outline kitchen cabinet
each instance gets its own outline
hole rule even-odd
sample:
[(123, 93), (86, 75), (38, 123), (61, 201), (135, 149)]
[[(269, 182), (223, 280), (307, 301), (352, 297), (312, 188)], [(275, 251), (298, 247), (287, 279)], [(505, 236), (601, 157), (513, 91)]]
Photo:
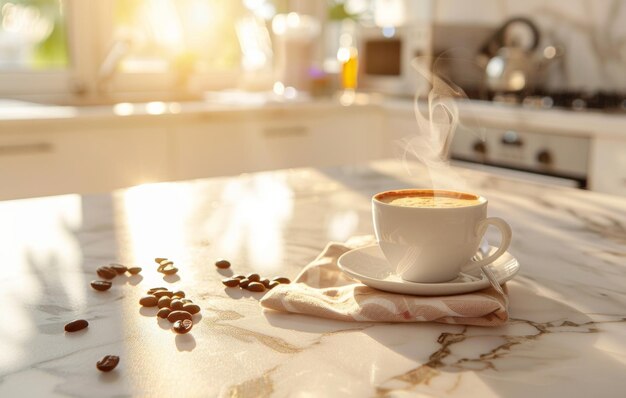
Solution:
[(381, 132), (383, 121), (383, 112), (375, 107), (340, 107), (332, 104), (320, 107), (281, 108), (246, 111), (205, 112), (165, 117), (152, 116), (137, 118), (67, 121), (36, 121), (3, 128), (0, 132), (0, 200), (77, 192), (82, 193), (100, 192), (144, 183), (228, 175), (257, 171), (309, 166), (322, 167), (362, 162), (383, 157)]
[(590, 189), (596, 191), (626, 196), (626, 140), (611, 139), (605, 138), (596, 138), (593, 142), (592, 148), (590, 172)]
[(297, 110), (273, 109), (248, 115), (243, 113), (219, 115), (214, 114), (198, 115), (195, 119), (173, 129), (172, 149), (174, 179), (184, 179), (223, 175), (230, 175), (247, 172), (309, 166), (321, 167), (362, 162), (382, 157), (381, 136), (383, 118), (379, 112), (358, 112), (352, 109), (338, 107), (333, 109), (315, 110)]
[(169, 159), (167, 155), (167, 130), (150, 127), (118, 128), (93, 128), (83, 126), (77, 129), (57, 128), (53, 127), (32, 129), (25, 131), (21, 129), (0, 132), (0, 200), (14, 198), (61, 194), (77, 192), (81, 193), (98, 192), (150, 182), (168, 179)]

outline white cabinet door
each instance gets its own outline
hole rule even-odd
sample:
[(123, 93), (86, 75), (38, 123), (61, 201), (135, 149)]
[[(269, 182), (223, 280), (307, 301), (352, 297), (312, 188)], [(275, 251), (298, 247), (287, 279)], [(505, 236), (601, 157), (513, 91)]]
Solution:
[(5, 199), (71, 193), (80, 193), (103, 192), (113, 189), (131, 186), (146, 182), (161, 181), (168, 179), (169, 158), (167, 154), (167, 133), (166, 129), (144, 128), (122, 129), (118, 128), (96, 129), (86, 128), (69, 131), (57, 129), (44, 129), (40, 127), (33, 131), (0, 132), (0, 199)]
[(597, 138), (592, 145), (592, 153), (589, 179), (589, 183), (591, 190), (613, 194), (626, 196), (626, 140), (621, 140)]
[(172, 147), (174, 151), (175, 164), (173, 170), (175, 179), (198, 178), (295, 167), (320, 167), (368, 161), (382, 156), (381, 143), (382, 115), (377, 112), (360, 112), (350, 109), (335, 108), (327, 110), (306, 111), (290, 109), (270, 109), (250, 115), (211, 116), (207, 115), (200, 120), (190, 120), (186, 125), (175, 128)]

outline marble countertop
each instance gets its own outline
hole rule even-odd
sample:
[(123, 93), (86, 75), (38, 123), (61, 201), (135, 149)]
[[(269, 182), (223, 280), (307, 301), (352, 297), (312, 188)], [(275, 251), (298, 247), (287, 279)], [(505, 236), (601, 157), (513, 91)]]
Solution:
[[(403, 166), (390, 160), (365, 165), (331, 169), (301, 169), (242, 175), (237, 177), (146, 185), (100, 195), (70, 195), (0, 202), (0, 252), (4, 256), (0, 283), (3, 301), (0, 335), (0, 396), (71, 396), (75, 397), (152, 396), (308, 397), (313, 396), (431, 396), (484, 397), (623, 396), (626, 385), (626, 199), (566, 188), (530, 184), (468, 170), (456, 170), (468, 188), (489, 198), (489, 214), (507, 219), (515, 234), (509, 251), (521, 262), (521, 272), (509, 283), (511, 320), (505, 327), (489, 328), (434, 324), (349, 323), (264, 311), (258, 303), (261, 294), (226, 289), (212, 261), (219, 256), (231, 260), (234, 272), (294, 276), (331, 241), (343, 241), (354, 235), (372, 234), (369, 197), (380, 190), (424, 184), (423, 179), (407, 175)], [(202, 307), (202, 316), (189, 335), (175, 335), (148, 310), (139, 308), (138, 300), (148, 288), (162, 285), (183, 290)], [(112, 262), (144, 267), (140, 276), (114, 278), (112, 289), (102, 294), (89, 288), (97, 267)], [(173, 258), (180, 270), (177, 276), (164, 278), (155, 271), (153, 257)], [(95, 362), (107, 353), (121, 356), (120, 365), (111, 373), (96, 371)], [(65, 335), (63, 325), (74, 318), (86, 318), (91, 324), (85, 331)]]

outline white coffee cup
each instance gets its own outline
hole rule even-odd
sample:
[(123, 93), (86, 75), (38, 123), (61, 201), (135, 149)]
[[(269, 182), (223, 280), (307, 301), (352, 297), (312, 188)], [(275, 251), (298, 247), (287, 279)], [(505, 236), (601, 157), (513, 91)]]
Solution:
[[(495, 217), (487, 218), (487, 199), (481, 196), (463, 192), (425, 189), (405, 189), (378, 193), (372, 197), (373, 222), (376, 236), (379, 245), (386, 258), (404, 280), (422, 283), (438, 283), (453, 280), (465, 268), (476, 268), (493, 262), (506, 251), (511, 241), (512, 233), (510, 226), (503, 220)], [(472, 260), (489, 225), (497, 227), (502, 235), (500, 246), (492, 253), (476, 262)]]

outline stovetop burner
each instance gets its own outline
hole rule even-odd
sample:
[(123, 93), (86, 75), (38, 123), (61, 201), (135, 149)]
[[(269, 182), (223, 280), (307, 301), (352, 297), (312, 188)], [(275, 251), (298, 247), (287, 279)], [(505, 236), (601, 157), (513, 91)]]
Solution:
[(501, 103), (514, 104), (520, 105), (524, 107), (538, 109), (550, 109), (554, 108), (565, 109), (576, 111), (593, 110), (597, 110), (605, 112), (613, 112), (626, 113), (626, 93), (604, 91), (590, 92), (569, 90), (557, 91), (550, 91), (538, 90), (531, 93), (508, 93), (504, 94), (496, 93), (480, 93), (470, 91), (467, 93), (470, 99), (478, 99)]

